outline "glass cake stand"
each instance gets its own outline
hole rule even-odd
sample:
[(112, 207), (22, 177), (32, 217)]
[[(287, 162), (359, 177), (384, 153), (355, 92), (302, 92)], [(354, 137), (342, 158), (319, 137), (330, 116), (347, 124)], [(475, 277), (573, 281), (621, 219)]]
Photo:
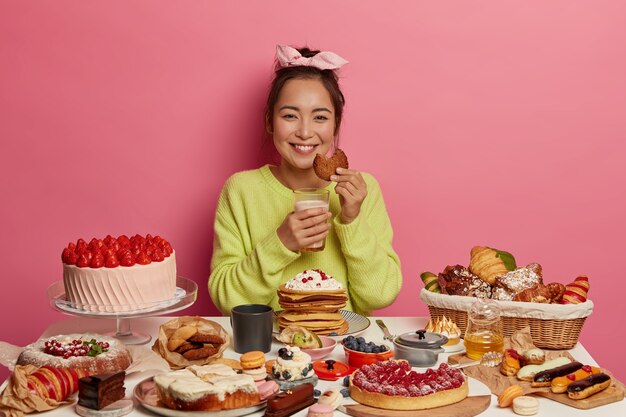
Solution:
[(197, 297), (197, 285), (194, 281), (177, 275), (176, 282), (176, 292), (172, 298), (140, 309), (134, 309), (130, 306), (116, 306), (116, 310), (124, 310), (115, 312), (112, 306), (77, 304), (67, 300), (63, 281), (59, 281), (53, 284), (48, 288), (47, 292), (51, 307), (56, 310), (70, 315), (88, 318), (116, 319), (116, 331), (106, 334), (116, 338), (125, 344), (130, 345), (146, 344), (151, 341), (151, 336), (143, 333), (131, 331), (130, 319), (163, 315), (184, 309), (192, 305)]

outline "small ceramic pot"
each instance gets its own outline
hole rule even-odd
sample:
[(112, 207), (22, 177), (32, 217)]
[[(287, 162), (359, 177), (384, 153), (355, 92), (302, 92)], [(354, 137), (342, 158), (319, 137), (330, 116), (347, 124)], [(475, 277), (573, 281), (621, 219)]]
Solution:
[(427, 332), (424, 330), (417, 330), (419, 331), (406, 333), (398, 336), (393, 340), (396, 359), (406, 359), (412, 366), (421, 367), (429, 367), (435, 365), (438, 359), (438, 354), (444, 352), (442, 346), (448, 342), (448, 338), (438, 333)]

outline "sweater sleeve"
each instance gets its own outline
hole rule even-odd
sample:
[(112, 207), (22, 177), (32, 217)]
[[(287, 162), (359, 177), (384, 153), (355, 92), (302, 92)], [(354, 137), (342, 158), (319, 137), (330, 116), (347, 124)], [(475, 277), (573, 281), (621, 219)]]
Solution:
[(282, 270), (301, 255), (289, 250), (282, 243), (274, 230), (253, 247), (250, 241), (250, 235), (245, 214), (244, 199), (238, 198), (239, 194), (229, 179), (222, 190), (218, 202), (214, 226), (214, 242), (210, 276), (208, 284), (210, 295), (214, 304), (225, 315), (229, 315), (233, 306), (252, 303), (269, 304), (282, 278)]
[(341, 224), (337, 216), (332, 224), (336, 229), (347, 264), (349, 291), (352, 302), (356, 311), (368, 314), (373, 310), (382, 308), (392, 304), (399, 292), (402, 284), (402, 278), (399, 258), (392, 247), (393, 230), (386, 209), (380, 188), (376, 180), (370, 175), (364, 174), (368, 188), (368, 194), (364, 202), (359, 216), (349, 224)]

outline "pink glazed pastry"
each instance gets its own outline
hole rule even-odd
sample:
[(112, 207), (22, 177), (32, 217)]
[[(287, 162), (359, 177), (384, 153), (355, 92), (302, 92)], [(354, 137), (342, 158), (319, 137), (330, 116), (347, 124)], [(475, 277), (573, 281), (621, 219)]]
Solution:
[(268, 381), (257, 381), (255, 382), (257, 386), (259, 393), (261, 402), (265, 400), (271, 396), (279, 390), (279, 386), (273, 379)]
[(318, 403), (311, 406), (308, 411), (307, 417), (332, 417), (334, 414), (334, 409), (326, 404), (320, 404)]

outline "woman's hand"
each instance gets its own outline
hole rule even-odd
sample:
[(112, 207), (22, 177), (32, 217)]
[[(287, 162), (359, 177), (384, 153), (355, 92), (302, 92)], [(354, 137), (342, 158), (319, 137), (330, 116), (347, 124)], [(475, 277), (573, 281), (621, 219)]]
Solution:
[(331, 175), (331, 181), (336, 181), (335, 191), (339, 196), (341, 208), (340, 221), (345, 224), (349, 224), (359, 215), (362, 204), (367, 195), (367, 185), (360, 172), (351, 169), (337, 168), (337, 175)]
[(301, 249), (322, 241), (327, 235), (331, 226), (328, 220), (333, 214), (325, 208), (313, 208), (297, 212), (293, 212), (288, 215), (277, 230), (277, 234), (284, 246), (293, 251), (298, 251)]

